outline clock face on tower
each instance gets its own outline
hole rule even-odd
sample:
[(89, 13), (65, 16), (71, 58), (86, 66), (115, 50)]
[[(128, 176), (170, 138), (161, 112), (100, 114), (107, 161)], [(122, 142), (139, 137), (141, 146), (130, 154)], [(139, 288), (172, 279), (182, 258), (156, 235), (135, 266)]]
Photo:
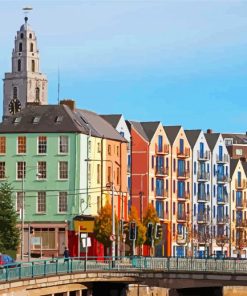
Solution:
[(21, 109), (21, 102), (17, 99), (12, 99), (9, 104), (9, 112), (12, 114), (14, 114), (20, 111)]

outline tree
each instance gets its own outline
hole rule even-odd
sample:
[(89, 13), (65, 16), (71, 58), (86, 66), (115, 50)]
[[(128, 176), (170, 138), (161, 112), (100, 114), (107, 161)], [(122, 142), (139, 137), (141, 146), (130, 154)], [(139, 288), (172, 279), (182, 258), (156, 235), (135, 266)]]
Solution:
[[(110, 247), (111, 245), (111, 240), (110, 238), (112, 234), (112, 207), (108, 202), (101, 210), (98, 217), (96, 217), (94, 228), (94, 232), (97, 240), (101, 243), (106, 247)], [(118, 222), (115, 214), (115, 233), (117, 233)]]
[[(136, 222), (137, 232), (137, 238), (134, 245), (139, 246), (143, 245), (146, 240), (146, 228), (141, 222), (138, 217), (137, 209), (133, 206), (132, 206), (130, 210), (129, 219), (130, 223), (131, 221), (135, 221)], [(127, 239), (129, 239), (129, 232), (127, 235)]]
[(16, 251), (19, 244), (20, 238), (20, 232), (18, 228), (17, 227), (18, 220), (18, 216), (14, 208), (14, 206), (12, 198), (12, 189), (9, 183), (2, 183), (0, 187), (0, 252), (5, 252), (8, 250), (12, 250)]
[[(156, 244), (161, 240), (159, 239), (155, 239), (155, 235), (154, 233), (155, 229), (155, 225), (159, 223), (159, 221), (160, 221), (156, 211), (152, 204), (149, 204), (147, 209), (144, 215), (143, 223), (146, 227), (147, 228), (149, 223), (151, 223), (153, 224), (152, 235), (154, 242), (154, 244)], [(151, 239), (147, 237), (146, 241), (146, 245), (147, 244), (151, 246), (152, 244), (152, 239)]]

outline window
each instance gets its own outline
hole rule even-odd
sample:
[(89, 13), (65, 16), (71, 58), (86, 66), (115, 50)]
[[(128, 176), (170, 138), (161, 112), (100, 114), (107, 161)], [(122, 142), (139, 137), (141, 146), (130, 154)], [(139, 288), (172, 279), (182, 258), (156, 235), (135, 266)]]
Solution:
[(34, 47), (32, 42), (31, 44), (30, 42), (30, 52), (33, 52)]
[(234, 145), (233, 144), (233, 139), (231, 138), (225, 138), (224, 142), (225, 140), (225, 145), (228, 146)]
[(24, 161), (20, 162), (17, 162), (17, 179), (25, 179), (26, 175), (26, 162), (22, 162)]
[(151, 178), (151, 190), (154, 191), (154, 178)]
[(36, 87), (35, 92), (35, 100), (36, 102), (40, 102), (40, 88), (38, 87)]
[(45, 136), (39, 136), (38, 139), (38, 154), (43, 154), (47, 153), (47, 137)]
[[(55, 229), (53, 228), (35, 228), (35, 232), (34, 236), (36, 237), (40, 237), (42, 242), (42, 250), (49, 250), (54, 249), (56, 248), (55, 241)], [(40, 250), (41, 246), (39, 245), (34, 245), (33, 248), (39, 250)]]
[(152, 154), (152, 168), (154, 168), (154, 156)]
[(18, 72), (22, 71), (21, 70), (21, 60), (19, 58), (18, 63)]
[(22, 32), (20, 35), (21, 40), (22, 39), (23, 39), (24, 36)]
[(26, 153), (26, 137), (24, 136), (19, 136), (18, 139), (18, 154), (21, 154)]
[(97, 196), (97, 213), (100, 213), (101, 209), (101, 201), (100, 196)]
[(117, 185), (121, 184), (120, 183), (120, 168), (117, 168)]
[(60, 136), (59, 147), (59, 152), (62, 153), (68, 153), (68, 148), (69, 150), (68, 145), (68, 136)]
[(111, 168), (112, 167), (108, 166), (107, 175), (107, 182), (110, 183), (112, 178), (111, 173)]
[(59, 164), (59, 179), (68, 179), (68, 162), (66, 161), (60, 161)]
[(156, 200), (156, 208), (157, 214), (160, 219), (164, 219), (164, 202), (162, 201)]
[(101, 151), (101, 147), (100, 143), (97, 143), (97, 152), (100, 153)]
[(242, 149), (236, 149), (236, 155), (242, 156), (243, 154), (243, 153)]
[(13, 87), (13, 99), (17, 99), (18, 96), (17, 87)]
[(38, 164), (38, 179), (45, 179), (47, 178), (46, 167), (46, 162), (44, 161), (39, 161)]
[(32, 34), (30, 32), (29, 37), (31, 40), (32, 38)]
[(22, 43), (19, 43), (19, 52), (22, 52)]
[(0, 139), (0, 154), (5, 154), (6, 152), (6, 137), (1, 136)]
[(37, 207), (37, 212), (40, 213), (45, 213), (46, 211), (46, 192), (42, 191), (44, 192), (38, 192)]
[(32, 72), (35, 72), (35, 62), (36, 61), (32, 60), (31, 69)]
[(0, 179), (4, 179), (5, 177), (5, 162), (0, 162)]
[(158, 152), (162, 152), (163, 150), (163, 137), (164, 136), (160, 135), (158, 137)]
[(111, 155), (111, 145), (108, 145), (108, 155)]
[(59, 192), (59, 213), (67, 212), (67, 192)]
[(117, 146), (117, 156), (119, 156), (119, 146)]
[(23, 208), (23, 192), (17, 192), (16, 197), (16, 211), (20, 212), (19, 211)]
[(100, 164), (97, 164), (97, 184), (100, 184), (101, 174), (101, 168)]
[(125, 137), (125, 133), (122, 131), (121, 130), (120, 135), (123, 137)]

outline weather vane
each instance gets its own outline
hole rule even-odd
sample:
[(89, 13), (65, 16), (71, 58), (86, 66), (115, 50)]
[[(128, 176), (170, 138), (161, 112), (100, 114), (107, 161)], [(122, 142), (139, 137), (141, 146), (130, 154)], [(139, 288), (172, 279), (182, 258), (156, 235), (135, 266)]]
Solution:
[(25, 22), (27, 22), (28, 18), (27, 16), (29, 12), (33, 10), (34, 9), (30, 6), (25, 6), (27, 7), (23, 7), (22, 9), (25, 15)]

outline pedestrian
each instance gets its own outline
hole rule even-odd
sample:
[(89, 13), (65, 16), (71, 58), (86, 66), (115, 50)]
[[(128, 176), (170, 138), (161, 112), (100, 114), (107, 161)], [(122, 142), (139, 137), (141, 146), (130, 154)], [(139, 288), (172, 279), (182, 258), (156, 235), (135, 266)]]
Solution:
[(69, 251), (67, 247), (65, 247), (64, 254), (64, 262), (68, 262), (69, 260)]

